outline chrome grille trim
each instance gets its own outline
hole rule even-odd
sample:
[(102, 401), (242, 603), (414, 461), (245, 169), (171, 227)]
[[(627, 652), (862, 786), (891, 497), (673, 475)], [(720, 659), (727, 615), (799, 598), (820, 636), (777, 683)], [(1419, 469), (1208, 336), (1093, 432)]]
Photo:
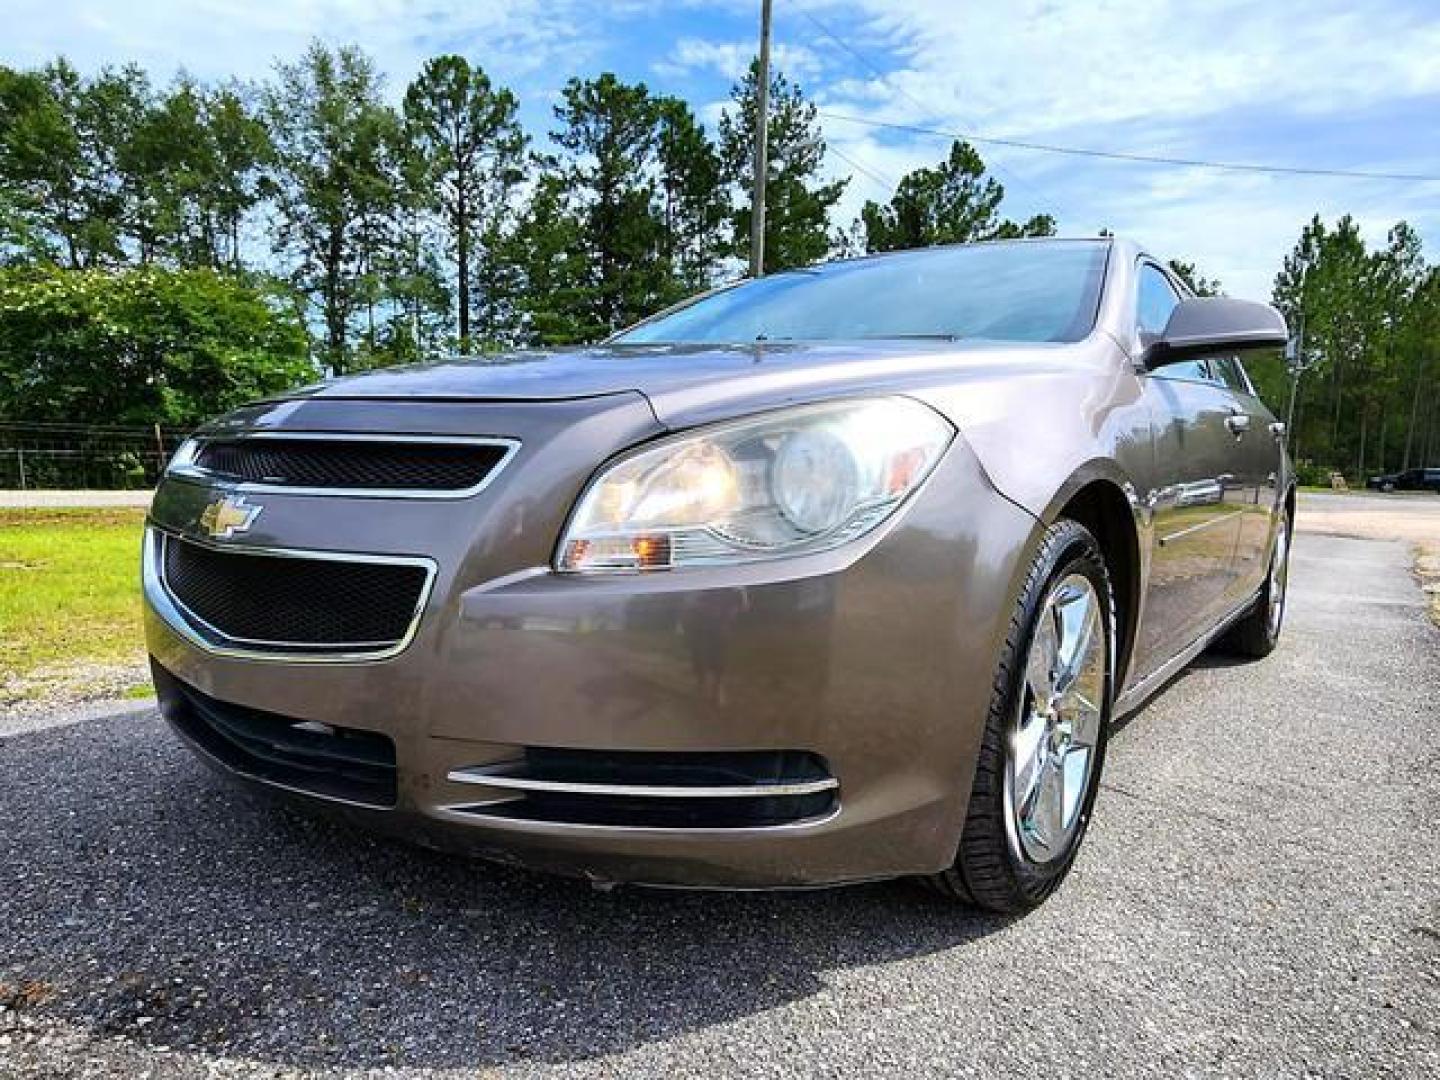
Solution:
[[(216, 432), (194, 436), (190, 456), (172, 461), (166, 472), (166, 477), (201, 483), (219, 490), (260, 494), (273, 493), (327, 497), (450, 500), (469, 498), (483, 491), (512, 461), (520, 446), (519, 440), (507, 437), (406, 434), (384, 434), (274, 430), (232, 433)], [(367, 443), (493, 447), (503, 449), (504, 454), (477, 483), (465, 488), (449, 490), (429, 490), (409, 488), (360, 488), (304, 486), (235, 480), (194, 463), (194, 456), (206, 441), (240, 441), (249, 439), (265, 440), (349, 442), (362, 445)]]
[[(417, 635), (420, 620), (432, 594), (438, 568), (432, 558), (304, 549), (216, 544), (173, 533), (151, 524), (145, 528), (142, 559), (142, 589), (148, 604), (169, 627), (194, 646), (213, 655), (230, 658), (288, 663), (365, 663), (390, 659), (404, 651)], [(170, 590), (165, 581), (164, 545), (177, 540), (233, 555), (421, 567), (427, 572), (404, 636), (394, 642), (313, 644), (232, 638), (190, 611)]]

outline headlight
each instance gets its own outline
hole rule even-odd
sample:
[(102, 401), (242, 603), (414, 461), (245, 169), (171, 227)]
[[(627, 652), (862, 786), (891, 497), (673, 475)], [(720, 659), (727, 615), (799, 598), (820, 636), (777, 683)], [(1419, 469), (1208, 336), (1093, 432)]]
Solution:
[(560, 545), (556, 566), (563, 571), (648, 570), (749, 561), (827, 549), (861, 536), (887, 519), (928, 475), (955, 434), (952, 426), (929, 407), (907, 398), (884, 398), (789, 409), (663, 441), (615, 462), (594, 479), (579, 502)]

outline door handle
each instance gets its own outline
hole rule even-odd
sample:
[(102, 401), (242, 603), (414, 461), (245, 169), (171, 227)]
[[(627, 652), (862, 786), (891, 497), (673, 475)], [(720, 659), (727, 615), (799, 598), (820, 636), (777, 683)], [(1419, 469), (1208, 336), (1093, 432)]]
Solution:
[(1233, 414), (1225, 419), (1225, 425), (1230, 432), (1238, 437), (1250, 429), (1250, 417), (1245, 414)]

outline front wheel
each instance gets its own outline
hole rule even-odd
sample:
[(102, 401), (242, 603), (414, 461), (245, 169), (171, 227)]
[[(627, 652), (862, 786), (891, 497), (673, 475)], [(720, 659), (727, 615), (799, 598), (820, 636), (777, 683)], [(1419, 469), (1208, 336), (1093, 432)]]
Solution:
[(1105, 564), (1095, 538), (1080, 524), (1061, 520), (1047, 530), (1033, 559), (1002, 650), (963, 831), (954, 865), (929, 880), (943, 893), (967, 903), (1001, 913), (1017, 913), (1036, 907), (1059, 885), (1071, 867), (1087, 827), (1102, 768), (1111, 709), (1114, 625), (1112, 593)]

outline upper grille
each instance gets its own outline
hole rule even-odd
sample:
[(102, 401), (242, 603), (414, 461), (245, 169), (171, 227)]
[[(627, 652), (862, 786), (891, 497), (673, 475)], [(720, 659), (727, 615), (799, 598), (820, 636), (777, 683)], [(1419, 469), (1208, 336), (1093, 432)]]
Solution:
[(281, 488), (329, 489), (368, 492), (392, 491), (437, 494), (463, 493), (477, 489), (504, 460), (512, 447), (501, 441), (437, 442), (405, 439), (383, 440), (262, 436), (206, 440), (198, 451), (193, 466), (217, 478)]
[(216, 550), (167, 536), (163, 542), (163, 578), (167, 592), (194, 618), (228, 641), (286, 651), (386, 651), (405, 642), (424, 598), (430, 572), (428, 566), (403, 562), (373, 562), (321, 557)]

